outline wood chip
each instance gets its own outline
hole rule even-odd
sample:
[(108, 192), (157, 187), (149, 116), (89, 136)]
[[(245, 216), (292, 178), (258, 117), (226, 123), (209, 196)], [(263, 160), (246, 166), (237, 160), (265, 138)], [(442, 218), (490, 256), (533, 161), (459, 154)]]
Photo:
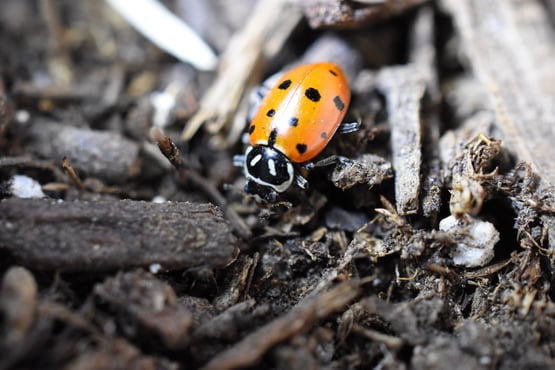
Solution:
[(495, 0), (489, 1), (473, 0), (469, 1), (443, 0), (443, 4), (453, 17), (471, 68), (478, 78), (487, 89), (496, 113), (496, 123), (504, 133), (502, 140), (520, 159), (531, 163), (535, 172), (551, 185), (555, 185), (555, 147), (553, 146), (555, 121), (555, 73), (555, 35), (550, 17), (540, 1), (513, 1)]
[(378, 155), (370, 154), (364, 154), (361, 156), (352, 160), (339, 162), (334, 168), (330, 175), (331, 182), (337, 187), (343, 190), (347, 190), (359, 184), (365, 184), (370, 188), (376, 185), (380, 184), (384, 181), (393, 177), (393, 170), (391, 164), (386, 160)]
[(117, 133), (96, 131), (85, 128), (73, 127), (42, 119), (35, 119), (27, 131), (27, 146), (32, 152), (61, 163), (64, 157), (68, 159), (74, 168), (88, 176), (92, 176), (111, 183), (119, 183), (127, 181), (131, 177), (136, 176), (140, 170), (139, 145)]
[(441, 163), (439, 150), (440, 122), (438, 105), (440, 101), (440, 95), (437, 71), (435, 42), (436, 36), (433, 10), (431, 6), (427, 6), (420, 9), (411, 30), (411, 42), (410, 61), (414, 63), (425, 78), (427, 97), (423, 111), (422, 130), (422, 179), (420, 199), (422, 214), (428, 218), (439, 214), (441, 207)]
[(330, 0), (306, 0), (300, 2), (311, 27), (313, 28), (336, 27), (351, 27), (362, 26), (368, 23), (388, 18), (396, 14), (402, 13), (426, 0), (386, 0), (356, 1)]
[(199, 111), (186, 125), (182, 134), (184, 140), (190, 140), (202, 125), (207, 125), (207, 129), (212, 133), (218, 132), (229, 123), (237, 109), (246, 89), (256, 83), (257, 69), (268, 53), (276, 53), (289, 34), (301, 19), (300, 12), (295, 7), (289, 6), (282, 0), (262, 0), (257, 5), (244, 28), (235, 35), (221, 58), (221, 63), (216, 80), (201, 100)]
[(169, 284), (142, 270), (119, 274), (94, 287), (94, 294), (99, 310), (114, 313), (119, 325), (128, 327), (129, 332), (146, 342), (152, 341), (171, 349), (179, 349), (183, 348), (189, 335), (189, 330), (192, 325), (192, 314), (182, 305), (178, 304), (175, 291)]
[(44, 199), (7, 199), (0, 202), (0, 256), (12, 255), (24, 265), (43, 270), (84, 271), (102, 271), (160, 264), (163, 269), (212, 268), (225, 265), (233, 259), (235, 251), (235, 241), (228, 223), (223, 219), (219, 210), (212, 205), (191, 203), (164, 203), (160, 204), (129, 200), (86, 202), (62, 202)]
[(393, 165), (395, 173), (395, 191), (397, 212), (401, 215), (415, 214), (419, 208), (418, 199), (420, 188), (421, 148), (421, 124), (420, 115), (421, 101), (426, 88), (426, 83), (418, 67), (412, 64), (408, 64), (404, 66), (384, 68), (377, 75), (377, 86), (386, 96), (388, 116), (391, 127), (391, 140), (393, 160)]

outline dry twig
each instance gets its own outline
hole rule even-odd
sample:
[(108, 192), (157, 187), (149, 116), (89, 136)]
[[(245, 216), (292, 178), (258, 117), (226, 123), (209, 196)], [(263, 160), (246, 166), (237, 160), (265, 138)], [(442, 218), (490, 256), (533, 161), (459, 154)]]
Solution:
[(300, 13), (296, 8), (289, 5), (283, 0), (260, 0), (245, 27), (233, 37), (222, 57), (217, 79), (206, 93), (200, 103), (199, 111), (185, 126), (182, 136), (184, 140), (190, 140), (202, 125), (207, 124), (207, 129), (212, 133), (218, 132), (229, 122), (236, 111), (246, 89), (256, 83), (260, 64), (265, 58), (269, 58), (271, 53), (276, 53), (285, 40), (285, 36), (291, 32), (301, 18)]
[(218, 355), (201, 369), (206, 370), (224, 370), (240, 368), (254, 365), (259, 358), (274, 345), (294, 336), (298, 335), (305, 331), (320, 320), (335, 312), (345, 308), (352, 300), (358, 296), (360, 283), (356, 281), (346, 281), (331, 289), (301, 302), (287, 314), (273, 321), (250, 334), (241, 341)]
[(168, 137), (164, 136), (160, 129), (154, 127), (151, 131), (151, 136), (157, 143), (161, 151), (176, 169), (181, 180), (191, 182), (197, 189), (201, 191), (213, 202), (220, 207), (239, 235), (244, 238), (249, 238), (252, 233), (241, 217), (236, 212), (232, 207), (229, 207), (227, 201), (215, 186), (204, 178), (200, 174), (187, 164), (187, 161), (181, 158), (179, 150), (173, 141)]

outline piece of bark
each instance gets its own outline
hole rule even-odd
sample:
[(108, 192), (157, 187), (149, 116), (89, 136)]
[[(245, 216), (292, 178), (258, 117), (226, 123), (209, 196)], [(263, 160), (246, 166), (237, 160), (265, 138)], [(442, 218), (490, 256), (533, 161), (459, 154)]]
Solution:
[(377, 155), (371, 154), (364, 154), (359, 157), (352, 160), (339, 162), (334, 168), (330, 175), (331, 182), (337, 187), (343, 190), (347, 190), (359, 184), (364, 184), (371, 188), (393, 177), (393, 170), (390, 162)]
[(212, 182), (206, 180), (186, 159), (181, 156), (180, 151), (176, 144), (170, 138), (166, 136), (158, 129), (154, 128), (151, 132), (152, 138), (156, 141), (161, 152), (170, 162), (174, 166), (178, 172), (179, 178), (184, 182), (188, 182), (192, 184), (201, 191), (205, 193), (208, 198), (223, 210), (224, 214), (240, 237), (247, 239), (251, 237), (252, 233), (243, 220), (233, 208), (228, 206), (228, 202)]
[(422, 74), (427, 86), (427, 95), (433, 103), (438, 103), (440, 98), (439, 86), (436, 62), (437, 55), (435, 46), (436, 38), (436, 29), (434, 17), (434, 11), (432, 6), (424, 6), (417, 12), (415, 20), (410, 29), (410, 42), (409, 61), (415, 64)]
[(213, 268), (225, 265), (233, 259), (236, 250), (235, 241), (228, 223), (217, 208), (209, 204), (183, 203), (164, 203), (160, 204), (129, 200), (86, 202), (62, 202), (44, 199), (27, 200), (23, 199), (7, 199), (0, 202), (0, 255), (11, 255), (26, 266), (42, 270), (83, 271), (102, 271), (160, 264), (163, 269)]
[(140, 169), (139, 150), (138, 144), (125, 138), (118, 133), (95, 131), (89, 129), (63, 125), (58, 123), (41, 119), (33, 122), (26, 132), (27, 138), (26, 147), (31, 151), (45, 157), (61, 162), (65, 156), (78, 171), (83, 171), (85, 175), (92, 176), (111, 183), (121, 183), (138, 174)]
[(252, 280), (254, 272), (258, 264), (259, 254), (255, 253), (254, 258), (244, 255), (239, 256), (237, 260), (227, 270), (230, 276), (232, 277), (226, 286), (221, 286), (222, 294), (221, 294), (213, 300), (214, 307), (220, 312), (238, 303), (246, 293)]
[(534, 171), (551, 185), (555, 185), (555, 149), (553, 142), (555, 135), (555, 115), (553, 109), (555, 101), (555, 33), (548, 13), (540, 1), (515, 1), (495, 0), (489, 1), (473, 0), (469, 1), (445, 0), (441, 3), (453, 17), (457, 31), (460, 35), (471, 69), (486, 88), (496, 114), (496, 123), (503, 133), (502, 139), (508, 148), (515, 152), (519, 159), (531, 163)]
[(254, 365), (271, 347), (287, 339), (302, 333), (321, 320), (333, 313), (345, 308), (354, 299), (358, 296), (360, 288), (360, 281), (346, 281), (329, 290), (311, 295), (300, 303), (288, 313), (253, 332), (238, 343), (219, 354), (201, 369), (206, 370), (220, 370), (242, 368)]
[(334, 27), (339, 28), (363, 26), (369, 23), (388, 18), (396, 14), (401, 13), (427, 0), (403, 0), (359, 1), (329, 0), (310, 0), (301, 2), (300, 3), (311, 27), (313, 28)]
[(415, 21), (411, 28), (410, 54), (409, 59), (418, 69), (422, 75), (426, 84), (426, 100), (423, 104), (422, 115), (422, 179), (420, 199), (422, 214), (426, 217), (436, 216), (441, 210), (441, 161), (438, 147), (440, 132), (440, 123), (438, 107), (440, 100), (440, 94), (437, 74), (435, 41), (436, 37), (434, 17), (432, 6), (425, 6), (418, 11)]
[(242, 330), (245, 330), (240, 326), (246, 321), (254, 321), (256, 310), (263, 310), (266, 315), (268, 315), (269, 307), (262, 304), (257, 305), (254, 299), (249, 299), (236, 304), (228, 308), (221, 313), (211, 318), (204, 321), (197, 326), (191, 336), (191, 342), (193, 346), (204, 341), (211, 341), (220, 340), (233, 341), (238, 339)]
[(420, 199), (422, 214), (426, 217), (433, 217), (438, 215), (441, 210), (442, 201), (441, 198), (442, 187), (443, 185), (441, 173), (441, 163), (439, 149), (438, 149), (440, 133), (439, 126), (439, 121), (436, 115), (433, 119), (425, 121), (423, 127), (423, 154), (424, 163), (422, 169), (423, 178)]
[(377, 75), (377, 88), (383, 92), (386, 98), (388, 115), (391, 128), (391, 140), (393, 163), (395, 174), (395, 191), (397, 212), (401, 215), (415, 214), (419, 208), (418, 200), (421, 183), (420, 179), (421, 157), (421, 122), (420, 118), (421, 100), (424, 94), (426, 87), (425, 79), (418, 67), (412, 64), (403, 66), (383, 68)]
[(137, 340), (159, 343), (170, 349), (179, 349), (184, 346), (192, 324), (192, 314), (182, 305), (178, 303), (175, 292), (170, 285), (160, 280), (151, 274), (138, 269), (137, 271), (122, 273), (95, 286), (94, 291), (95, 298), (100, 304), (98, 309), (102, 309), (107, 306), (107, 310), (116, 313), (116, 320), (123, 327), (126, 334), (133, 337)]

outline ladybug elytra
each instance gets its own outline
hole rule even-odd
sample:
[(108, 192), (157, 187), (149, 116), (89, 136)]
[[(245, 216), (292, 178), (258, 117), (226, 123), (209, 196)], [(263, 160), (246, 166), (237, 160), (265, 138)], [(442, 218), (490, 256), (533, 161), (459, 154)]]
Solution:
[[(279, 193), (286, 191), (294, 181), (305, 189), (308, 181), (295, 171), (295, 165), (305, 166), (323, 150), (341, 125), (350, 102), (350, 90), (344, 73), (338, 65), (326, 62), (299, 66), (285, 73), (263, 99), (248, 128), (250, 144), (243, 156), (238, 156), (237, 162), (243, 166), (246, 177), (245, 192), (259, 197), (267, 202), (275, 202)], [(348, 122), (340, 131), (352, 132), (359, 126)]]

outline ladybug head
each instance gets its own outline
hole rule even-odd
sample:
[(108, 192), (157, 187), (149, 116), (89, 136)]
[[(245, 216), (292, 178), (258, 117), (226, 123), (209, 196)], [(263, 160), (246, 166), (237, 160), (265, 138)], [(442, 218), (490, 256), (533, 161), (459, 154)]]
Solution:
[(292, 183), (294, 178), (294, 169), (290, 160), (284, 155), (278, 151), (268, 146), (249, 146), (245, 153), (244, 164), (244, 168), (247, 179), (245, 187), (245, 192), (258, 196), (268, 202), (276, 202), (279, 193), (286, 191)]

